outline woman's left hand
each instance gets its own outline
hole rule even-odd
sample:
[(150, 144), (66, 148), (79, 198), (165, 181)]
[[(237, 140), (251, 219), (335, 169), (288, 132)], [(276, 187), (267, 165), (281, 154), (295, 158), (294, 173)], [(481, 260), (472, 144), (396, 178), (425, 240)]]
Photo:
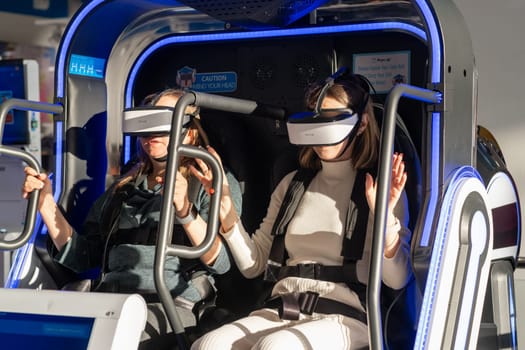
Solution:
[[(214, 191), (213, 187), (213, 175), (211, 170), (205, 162), (198, 158), (195, 158), (195, 161), (199, 167), (199, 169), (192, 165), (189, 166), (189, 168), (193, 176), (194, 176), (200, 181), (204, 188), (207, 193), (211, 195)], [(216, 158), (220, 161), (218, 162), (221, 163), (220, 159), (217, 154)], [(214, 156), (217, 153), (215, 152)], [(208, 148), (211, 149), (211, 147)]]
[[(220, 205), (219, 219), (220, 219), (223, 232), (227, 232), (238, 220), (238, 216), (234, 206), (229, 187), (229, 183), (222, 167), (222, 162), (220, 157), (213, 147), (209, 146), (206, 149), (219, 161), (223, 173), (222, 194)], [(212, 186), (213, 174), (206, 164), (206, 163), (199, 159), (195, 159), (199, 166), (200, 170), (190, 165), (190, 170), (195, 177), (201, 182), (208, 194), (213, 195), (215, 191)]]
[[(403, 154), (394, 153), (393, 157), (390, 193), (388, 199), (388, 213), (387, 217), (390, 222), (395, 219), (393, 213), (395, 207), (401, 196), (407, 179), (407, 175), (405, 171), (405, 165), (403, 159)], [(370, 174), (366, 174), (366, 195), (368, 204), (371, 211), (375, 212), (375, 204), (377, 188), (377, 183)]]

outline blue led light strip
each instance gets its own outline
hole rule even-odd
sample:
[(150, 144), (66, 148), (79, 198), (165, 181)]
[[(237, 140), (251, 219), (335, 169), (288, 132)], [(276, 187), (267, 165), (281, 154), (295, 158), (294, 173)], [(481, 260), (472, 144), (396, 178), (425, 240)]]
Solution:
[(250, 32), (218, 33), (179, 35), (166, 38), (155, 43), (146, 49), (138, 58), (132, 67), (126, 87), (125, 98), (125, 108), (131, 107), (132, 101), (132, 92), (136, 76), (144, 61), (153, 53), (164, 46), (173, 44), (192, 43), (220, 41), (241, 40), (272, 38), (288, 37), (351, 32), (360, 32), (390, 30), (399, 30), (411, 33), (425, 41), (426, 41), (426, 35), (424, 31), (412, 25), (399, 22), (379, 22), (375, 23), (330, 26), (288, 29), (266, 30)]
[[(28, 241), (28, 242), (14, 252), (12, 264), (11, 263), (12, 268), (11, 268), (4, 284), (4, 288), (17, 288), (19, 284), (20, 278), (24, 265), (27, 261), (31, 261), (31, 259), (28, 259), (28, 255), (31, 254), (33, 247), (33, 243), (36, 236), (33, 234)], [(41, 226), (41, 218), (40, 214), (37, 214), (34, 232), (38, 232)]]
[(434, 16), (433, 12), (430, 8), (426, 0), (415, 0), (424, 17), (430, 37), (428, 41), (431, 43), (432, 52), (431, 71), (431, 79), (432, 83), (441, 83), (441, 78), (442, 48), (442, 44), (440, 39), (440, 35)]
[(67, 55), (68, 54), (73, 36), (77, 29), (80, 24), (89, 13), (97, 6), (105, 0), (92, 0), (78, 13), (70, 24), (67, 28), (61, 43), (60, 50), (57, 61), (55, 74), (57, 78), (56, 81), (56, 97), (60, 98), (64, 97), (64, 81), (66, 73), (65, 70)]
[(130, 159), (131, 157), (131, 137), (127, 135), (126, 134), (124, 138), (123, 155), (123, 161), (125, 165)]
[[(5, 288), (17, 288), (21, 277), (21, 274), (25, 264), (32, 260), (28, 258), (28, 254), (31, 254), (33, 247), (33, 243), (35, 239), (36, 235), (32, 235), (28, 243), (17, 250), (14, 254), (12, 266), (13, 266), (10, 271), (5, 283)], [(53, 179), (55, 187), (54, 196), (55, 202), (58, 202), (62, 189), (61, 190), (63, 176), (62, 172), (63, 146), (63, 122), (59, 120), (56, 124), (56, 146), (55, 150), (56, 158), (55, 170)], [(37, 215), (34, 232), (39, 232), (41, 229), (42, 219), (39, 213)]]
[(436, 235), (425, 288), (415, 343), (414, 349), (424, 349), (427, 345), (428, 335), (430, 328), (430, 320), (433, 310), (439, 275), (441, 268), (444, 246), (445, 245), (448, 231), (446, 229), (450, 219), (454, 205), (453, 201), (458, 188), (461, 184), (461, 179), (475, 177), (482, 181), (476, 170), (468, 166), (465, 166), (460, 168), (454, 173), (444, 197), (443, 201), (442, 210), (438, 223)]
[(440, 154), (441, 140), (440, 136), (441, 122), (441, 117), (440, 113), (432, 113), (431, 132), (431, 144), (430, 177), (429, 175), (430, 183), (429, 201), (425, 217), (425, 221), (421, 236), (420, 246), (427, 247), (429, 243), (433, 225), (434, 215), (437, 206), (438, 198), (438, 192), (439, 184), (438, 186), (440, 162)]
[(509, 293), (508, 297), (509, 303), (509, 312), (510, 320), (509, 318), (510, 326), (510, 335), (512, 342), (512, 349), (516, 349), (518, 348), (516, 317), (515, 303), (514, 290), (514, 286), (513, 279), (509, 276), (507, 276), (507, 284)]
[[(423, 231), (421, 236), (420, 245), (425, 247), (429, 245), (433, 221), (435, 216), (439, 194), (439, 186), (441, 159), (441, 113), (432, 113), (431, 129), (430, 172), (428, 177), (430, 182), (429, 195), (429, 200), (426, 210)], [(440, 262), (442, 252), (433, 251), (429, 269), (420, 319), (419, 318), (415, 347), (417, 349), (422, 349), (427, 342), (430, 329), (429, 321), (428, 317), (432, 309), (435, 296), (436, 280), (434, 280), (441, 269)], [(437, 84), (441, 83), (442, 67), (442, 45), (436, 19), (426, 0), (416, 0), (416, 3), (423, 15), (429, 36), (428, 40), (432, 49), (430, 66), (431, 70), (430, 74), (432, 83)], [(443, 239), (446, 234), (443, 227), (438, 224), (438, 229), (436, 235), (436, 242), (438, 246), (444, 244), (438, 239)], [(433, 248), (436, 249), (436, 243)]]
[[(267, 30), (252, 32), (224, 33), (201, 34), (179, 35), (164, 39), (151, 46), (141, 54), (133, 66), (131, 70), (125, 91), (125, 108), (132, 107), (134, 83), (139, 70), (146, 59), (157, 50), (164, 46), (173, 44), (205, 42), (239, 40), (244, 40), (266, 38), (286, 37), (338, 33), (368, 31), (393, 30), (401, 30), (411, 33), (425, 41), (426, 41), (426, 35), (424, 31), (414, 26), (405, 23), (397, 22), (377, 22), (379, 23), (345, 25), (307, 28)], [(123, 150), (124, 158), (124, 162), (129, 161), (131, 153), (130, 136), (125, 136)]]
[(63, 167), (62, 165), (63, 159), (63, 130), (64, 126), (62, 121), (57, 121), (55, 125), (56, 134), (55, 151), (56, 156), (55, 157), (55, 169), (54, 178), (55, 182), (54, 199), (57, 204), (60, 197), (62, 190), (62, 183), (63, 175), (62, 171)]

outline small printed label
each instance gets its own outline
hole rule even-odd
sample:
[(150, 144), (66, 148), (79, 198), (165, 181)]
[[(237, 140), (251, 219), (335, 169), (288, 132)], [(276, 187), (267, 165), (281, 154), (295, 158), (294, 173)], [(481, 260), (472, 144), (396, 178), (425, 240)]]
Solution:
[(237, 76), (236, 72), (215, 72), (197, 73), (195, 69), (186, 66), (177, 72), (177, 83), (180, 87), (187, 88), (196, 91), (211, 93), (224, 92), (234, 92), (237, 88)]

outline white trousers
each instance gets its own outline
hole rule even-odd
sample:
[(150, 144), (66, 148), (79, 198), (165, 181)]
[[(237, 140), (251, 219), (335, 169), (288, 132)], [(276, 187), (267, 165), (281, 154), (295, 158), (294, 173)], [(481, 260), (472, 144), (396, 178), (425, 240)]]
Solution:
[(330, 315), (314, 314), (310, 316), (301, 314), (300, 320), (295, 321), (281, 320), (276, 310), (270, 309), (261, 309), (253, 312), (248, 316), (232, 323), (223, 326), (206, 334), (200, 338), (192, 345), (191, 350), (223, 350), (229, 349), (243, 350), (247, 349), (260, 350), (268, 350), (272, 349), (279, 350), (333, 350), (360, 349), (368, 347), (368, 333), (366, 325), (354, 319), (334, 314)]

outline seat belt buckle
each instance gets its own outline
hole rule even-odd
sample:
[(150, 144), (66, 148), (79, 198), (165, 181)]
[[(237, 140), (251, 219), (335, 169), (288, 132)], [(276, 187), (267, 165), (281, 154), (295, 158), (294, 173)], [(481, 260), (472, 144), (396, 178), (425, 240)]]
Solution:
[(311, 279), (321, 279), (321, 265), (316, 263), (308, 263), (304, 264), (300, 264), (296, 265), (298, 273), (298, 277), (306, 278)]
[(319, 298), (319, 293), (309, 291), (300, 294), (299, 299), (299, 305), (300, 309), (303, 314), (312, 315), (312, 313), (316, 310)]
[(264, 281), (269, 282), (276, 283), (279, 279), (279, 274), (281, 270), (282, 265), (279, 263), (275, 262), (271, 260), (268, 260), (266, 268), (264, 274)]

